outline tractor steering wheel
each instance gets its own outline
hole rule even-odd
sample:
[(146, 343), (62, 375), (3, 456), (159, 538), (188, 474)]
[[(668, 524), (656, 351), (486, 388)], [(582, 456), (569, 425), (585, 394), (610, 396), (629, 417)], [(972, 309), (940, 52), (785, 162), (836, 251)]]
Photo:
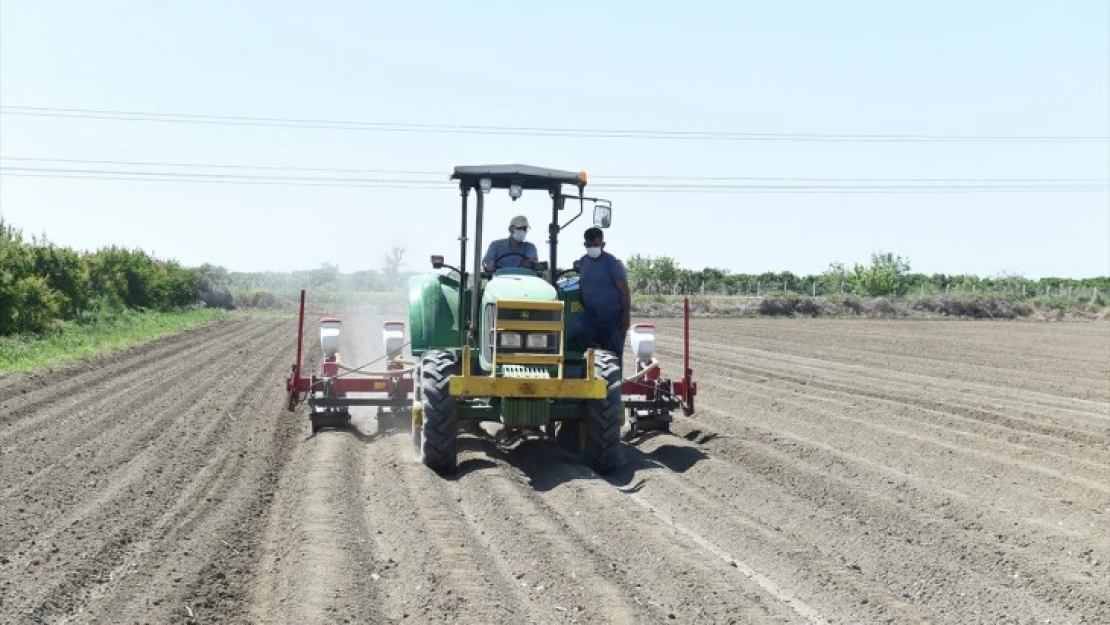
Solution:
[(525, 253), (513, 251), (509, 251), (498, 256), (492, 261), (495, 266), (502, 258), (509, 256), (521, 256), (527, 258), (527, 256)]
[[(495, 267), (494, 271), (482, 271), (482, 277), (487, 279), (492, 278), (493, 273), (495, 272), (497, 263), (503, 258), (510, 256), (521, 256), (527, 258), (527, 255), (521, 252), (512, 251), (501, 254), (492, 261)], [(534, 270), (541, 265), (541, 263), (533, 261), (534, 267), (529, 267), (523, 266), (520, 268), (530, 269)]]

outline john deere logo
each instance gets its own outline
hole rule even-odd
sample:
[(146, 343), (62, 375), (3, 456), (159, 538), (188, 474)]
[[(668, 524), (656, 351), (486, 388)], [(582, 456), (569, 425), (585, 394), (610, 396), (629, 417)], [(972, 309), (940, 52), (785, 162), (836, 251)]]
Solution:
[(520, 314), (520, 318), (526, 320), (530, 318), (530, 312), (527, 310), (522, 310)]

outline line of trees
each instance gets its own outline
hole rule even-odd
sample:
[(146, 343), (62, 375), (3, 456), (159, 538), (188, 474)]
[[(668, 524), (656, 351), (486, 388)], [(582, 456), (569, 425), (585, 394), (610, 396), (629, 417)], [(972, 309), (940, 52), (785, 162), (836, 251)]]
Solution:
[(102, 248), (94, 252), (82, 252), (53, 244), (44, 237), (25, 240), (21, 231), (0, 218), (0, 336), (51, 331), (66, 321), (81, 320), (107, 311), (124, 309), (149, 310), (168, 310), (190, 306), (203, 297), (205, 289), (214, 289), (200, 268), (185, 268), (174, 261), (159, 260), (141, 250), (131, 250), (114, 246)]
[[(341, 273), (338, 266), (326, 264), (317, 269), (291, 272), (232, 272), (217, 266), (184, 267), (175, 261), (160, 260), (143, 251), (110, 246), (88, 253), (53, 244), (44, 237), (25, 240), (22, 233), (0, 217), (0, 336), (49, 331), (68, 321), (90, 319), (112, 310), (171, 310), (199, 304), (223, 308), (267, 306), (300, 289), (353, 293), (377, 293), (397, 291), (411, 273), (402, 270), (404, 249), (396, 246), (385, 255), (381, 269)], [(1085, 279), (1047, 278), (1032, 280), (1018, 276), (930, 275), (912, 272), (909, 261), (890, 253), (875, 253), (868, 265), (834, 263), (820, 275), (797, 275), (787, 271), (746, 274), (716, 268), (684, 269), (671, 257), (634, 255), (626, 260), (632, 292), (643, 295), (768, 295), (790, 293), (811, 295), (902, 296), (960, 293), (1001, 294), (1022, 299), (1048, 296), (1095, 301), (1101, 305), (1110, 289), (1110, 276)]]
[(325, 264), (316, 269), (287, 272), (234, 272), (208, 263), (197, 267), (185, 267), (175, 261), (160, 260), (142, 250), (109, 246), (90, 253), (54, 244), (44, 236), (27, 239), (20, 230), (0, 217), (0, 336), (49, 332), (68, 322), (87, 322), (124, 309), (165, 311), (199, 305), (222, 308), (279, 306), (301, 288), (320, 292), (375, 293), (395, 291), (403, 285), (410, 273), (402, 271), (405, 249), (395, 246), (383, 258), (382, 269), (341, 273), (337, 265)]
[(227, 283), (236, 291), (258, 289), (279, 293), (291, 292), (300, 289), (378, 292), (388, 290), (387, 281), (382, 271), (372, 270), (357, 271), (350, 273), (341, 273), (337, 265), (324, 263), (319, 268), (286, 272), (229, 272), (221, 268), (210, 268), (221, 280)]
[(798, 275), (791, 272), (767, 272), (759, 274), (732, 273), (725, 269), (709, 268), (694, 270), (683, 268), (671, 257), (634, 255), (625, 260), (633, 293), (652, 295), (680, 295), (707, 294), (728, 296), (794, 293), (820, 296), (839, 295), (903, 297), (907, 296), (964, 293), (1002, 294), (1023, 298), (1050, 296), (1096, 297), (1110, 292), (1110, 276), (1084, 279), (1046, 278), (1033, 280), (1017, 276), (982, 277), (973, 275), (922, 274), (912, 272), (909, 260), (891, 253), (874, 253), (868, 265), (857, 264), (849, 268), (842, 263), (834, 263), (822, 274)]
[(281, 298), (288, 298), (301, 289), (318, 292), (349, 293), (382, 293), (395, 292), (402, 288), (412, 272), (403, 271), (405, 248), (395, 245), (383, 257), (381, 270), (361, 270), (349, 273), (342, 273), (337, 265), (326, 263), (315, 269), (286, 272), (229, 272), (225, 269), (206, 265), (202, 269), (218, 283), (228, 285), (237, 303), (248, 307), (252, 306), (267, 307)]

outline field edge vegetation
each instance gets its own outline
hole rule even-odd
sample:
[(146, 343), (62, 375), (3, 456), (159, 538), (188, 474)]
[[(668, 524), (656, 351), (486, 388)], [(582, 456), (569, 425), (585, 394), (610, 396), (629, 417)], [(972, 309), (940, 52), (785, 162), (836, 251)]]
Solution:
[(63, 323), (46, 333), (0, 337), (0, 376), (10, 373), (22, 373), (61, 366), (77, 361), (114, 352), (220, 321), (236, 315), (220, 309), (192, 308), (168, 311), (104, 310), (84, 317), (77, 321)]
[[(383, 255), (380, 268), (344, 273), (335, 265), (290, 272), (235, 272), (209, 264), (188, 268), (175, 261), (160, 260), (143, 251), (110, 246), (89, 253), (57, 245), (40, 236), (25, 240), (22, 232), (0, 218), (0, 373), (50, 366), (172, 334), (234, 313), (275, 316), (295, 313), (301, 288), (307, 291), (312, 313), (339, 305), (346, 308), (403, 309), (406, 299), (405, 282), (415, 272), (403, 270), (405, 249), (396, 246)], [(911, 272), (909, 261), (890, 253), (874, 253), (869, 264), (850, 267), (835, 262), (821, 275), (800, 276), (790, 273), (739, 274), (712, 268), (693, 270), (682, 268), (673, 258), (632, 255), (626, 260), (637, 318), (680, 317), (687, 296), (695, 317), (809, 317), (1106, 320), (1110, 277), (1078, 279), (930, 275)]]

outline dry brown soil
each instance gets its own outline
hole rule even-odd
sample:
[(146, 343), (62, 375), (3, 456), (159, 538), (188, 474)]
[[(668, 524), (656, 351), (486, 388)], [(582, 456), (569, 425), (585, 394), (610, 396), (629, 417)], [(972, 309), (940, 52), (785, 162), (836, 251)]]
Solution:
[[(625, 469), (604, 480), (549, 443), (535, 442), (502, 449), (490, 438), (466, 437), (457, 478), (440, 478), (415, 461), (407, 428), (381, 428), (368, 409), (357, 414), (352, 429), (311, 435), (304, 415), (283, 411), (283, 382), (293, 358), (294, 323), (240, 319), (55, 372), (0, 378), (0, 623), (714, 623), (779, 622), (1108, 623), (1110, 607), (1110, 325), (955, 321), (699, 320), (694, 323), (693, 364), (701, 388), (696, 415), (678, 418), (671, 434), (628, 440)], [(345, 360), (363, 362), (381, 355), (380, 314), (348, 319)], [(659, 321), (663, 366), (677, 372), (680, 323)]]

